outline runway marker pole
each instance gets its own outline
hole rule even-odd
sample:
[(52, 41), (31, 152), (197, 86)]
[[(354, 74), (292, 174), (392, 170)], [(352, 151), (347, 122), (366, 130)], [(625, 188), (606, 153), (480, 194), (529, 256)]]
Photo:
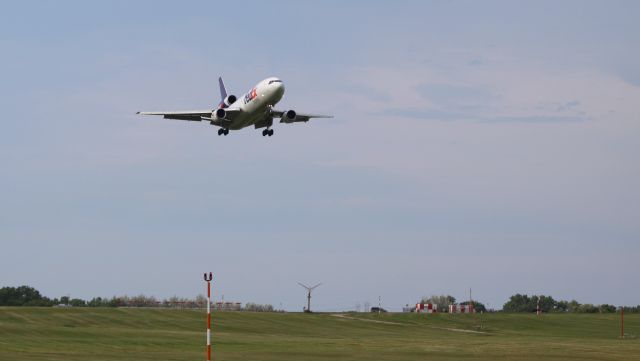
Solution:
[(204, 273), (204, 279), (207, 283), (207, 331), (206, 335), (207, 341), (206, 339), (207, 345), (207, 361), (211, 361), (211, 289), (212, 273), (210, 271), (207, 278), (207, 273)]
[(624, 306), (622, 306), (621, 309), (621, 338), (624, 338)]

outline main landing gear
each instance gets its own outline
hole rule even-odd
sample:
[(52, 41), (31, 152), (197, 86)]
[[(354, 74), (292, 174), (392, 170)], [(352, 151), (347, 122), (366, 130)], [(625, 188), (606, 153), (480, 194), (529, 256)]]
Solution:
[(218, 133), (219, 137), (221, 135), (226, 135), (224, 136), (228, 135), (229, 131), (229, 129), (221, 128), (218, 129)]
[(274, 132), (274, 130), (272, 129), (264, 129), (262, 133), (263, 136), (273, 136)]

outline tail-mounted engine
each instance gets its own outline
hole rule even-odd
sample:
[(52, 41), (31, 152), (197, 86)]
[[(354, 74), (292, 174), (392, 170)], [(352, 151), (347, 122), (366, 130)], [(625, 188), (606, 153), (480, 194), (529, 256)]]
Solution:
[(236, 102), (237, 98), (235, 95), (229, 95), (223, 100), (222, 104), (223, 106), (221, 107), (225, 108), (229, 107), (231, 105)]

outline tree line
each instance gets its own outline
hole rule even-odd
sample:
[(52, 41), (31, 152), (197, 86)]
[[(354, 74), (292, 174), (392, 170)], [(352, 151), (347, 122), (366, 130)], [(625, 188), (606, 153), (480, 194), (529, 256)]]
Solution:
[[(6, 287), (0, 288), (0, 306), (23, 306), (46, 307), (62, 306), (81, 307), (156, 307), (179, 308), (206, 308), (207, 298), (202, 295), (199, 295), (193, 299), (174, 296), (169, 298), (160, 300), (152, 296), (146, 296), (142, 295), (134, 296), (114, 296), (110, 298), (95, 297), (89, 300), (64, 296), (52, 299), (42, 295), (39, 291), (32, 287), (24, 285), (17, 287)], [(232, 309), (256, 312), (275, 312), (273, 305), (264, 304), (247, 303), (244, 308), (222, 307), (220, 309), (228, 310)]]
[[(529, 296), (525, 294), (514, 294), (503, 306), (503, 312), (536, 312), (538, 306), (541, 311), (546, 313), (553, 312), (588, 313), (615, 313), (619, 309), (615, 305), (607, 304), (596, 305), (587, 303), (582, 304), (575, 300), (568, 301), (564, 300), (555, 300), (553, 297), (544, 295), (535, 295)], [(640, 305), (636, 306), (630, 307), (625, 306), (625, 312), (637, 313), (640, 312)]]
[[(167, 299), (159, 300), (152, 296), (114, 296), (110, 298), (95, 297), (90, 300), (85, 300), (78, 298), (71, 298), (67, 296), (52, 299), (42, 295), (39, 291), (32, 287), (24, 285), (17, 287), (6, 287), (0, 288), (0, 306), (25, 306), (48, 307), (63, 305), (77, 307), (146, 307), (205, 308), (207, 300), (202, 294), (192, 299), (174, 296)], [(575, 300), (568, 301), (556, 300), (552, 296), (538, 295), (515, 294), (503, 305), (502, 312), (534, 313), (539, 306), (541, 311), (547, 313), (553, 312), (590, 313), (617, 313), (618, 307), (608, 304), (582, 304)], [(448, 306), (456, 303), (456, 298), (450, 295), (434, 295), (430, 297), (423, 297), (419, 302), (435, 304), (438, 306), (438, 312), (448, 312)], [(247, 303), (243, 308), (232, 308), (239, 310), (258, 312), (277, 312), (272, 305), (266, 304)], [(482, 302), (473, 299), (472, 303), (476, 312), (490, 312)], [(635, 306), (625, 306), (625, 312), (634, 313), (640, 313), (640, 305)], [(458, 303), (462, 305), (470, 304), (470, 300)]]
[[(582, 304), (575, 300), (568, 301), (560, 300), (555, 300), (552, 296), (538, 295), (529, 296), (525, 294), (516, 294), (511, 296), (507, 302), (502, 307), (502, 312), (523, 313), (532, 313), (536, 312), (539, 305), (541, 311), (545, 313), (554, 312), (589, 313), (617, 313), (618, 307), (608, 304), (592, 305), (594, 304)], [(420, 302), (435, 304), (438, 312), (448, 312), (448, 306), (456, 303), (456, 298), (450, 295), (435, 295), (428, 297), (423, 297)], [(460, 305), (466, 305), (472, 303), (476, 312), (487, 312), (486, 306), (480, 301), (474, 300), (470, 301), (459, 302)], [(640, 305), (635, 306), (625, 306), (625, 312), (634, 313), (640, 313)]]

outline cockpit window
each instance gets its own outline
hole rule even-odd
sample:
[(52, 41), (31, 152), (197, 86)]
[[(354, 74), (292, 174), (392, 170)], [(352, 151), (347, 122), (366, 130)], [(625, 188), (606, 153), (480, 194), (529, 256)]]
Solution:
[(280, 80), (271, 80), (267, 83), (269, 84), (276, 83), (282, 83), (282, 81)]

